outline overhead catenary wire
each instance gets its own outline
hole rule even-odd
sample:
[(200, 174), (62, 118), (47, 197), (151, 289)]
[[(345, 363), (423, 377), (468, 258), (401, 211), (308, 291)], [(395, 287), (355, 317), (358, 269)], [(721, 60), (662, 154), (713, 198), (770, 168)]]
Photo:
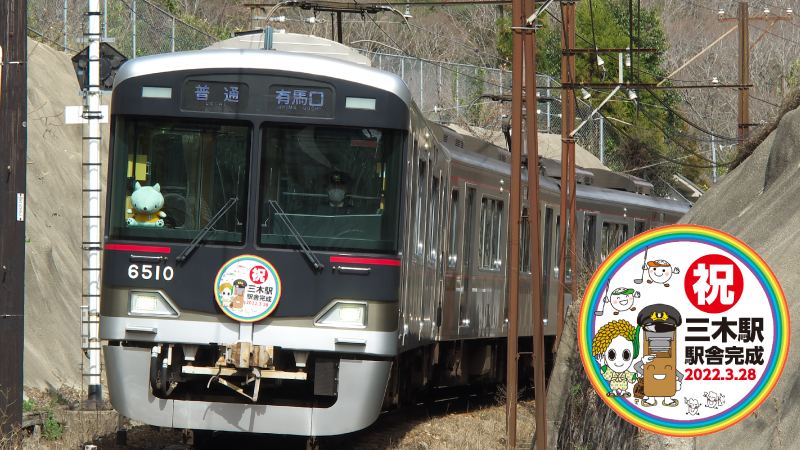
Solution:
[(410, 26), (421, 30), (431, 34), (438, 37), (442, 38), (461, 46), (474, 51), (478, 53), (486, 55), (506, 63), (511, 64), (511, 61), (501, 57), (481, 50), (477, 48), (455, 40), (426, 29), (415, 24), (409, 23)]
[[(656, 157), (664, 160), (668, 162), (687, 167), (702, 169), (709, 169), (715, 167), (714, 165), (700, 165), (682, 162), (677, 159), (671, 158), (645, 145), (641, 145), (641, 148), (645, 149), (649, 153)], [(625, 131), (611, 122), (605, 122), (610, 126), (622, 137), (632, 142), (635, 141)]]
[(682, 143), (675, 139), (673, 135), (660, 127), (658, 122), (654, 119), (646, 109), (642, 108), (641, 112), (650, 119), (650, 122), (675, 144), (685, 151), (692, 154), (697, 157), (713, 165), (710, 167), (721, 167), (730, 166), (733, 162), (733, 161), (725, 163), (718, 163), (707, 158), (703, 155), (689, 148)]
[(677, 111), (672, 108), (652, 91), (650, 88), (645, 88), (660, 104), (666, 108), (673, 114), (677, 117), (691, 126), (707, 134), (715, 137), (720, 139), (732, 141), (733, 140), (738, 140), (741, 138), (735, 137), (721, 136), (702, 127), (698, 125), (684, 117)]
[[(681, 137), (703, 142), (712, 142), (714, 138), (704, 138), (685, 133), (683, 130), (678, 129), (671, 125), (664, 123), (662, 119), (657, 118), (648, 114), (648, 118), (657, 126), (656, 122), (665, 128), (673, 130)], [(718, 141), (721, 140), (732, 142), (742, 140), (749, 134), (756, 130), (755, 128), (742, 135), (740, 138), (731, 139), (717, 138)], [(639, 104), (653, 107), (661, 109), (668, 110), (668, 108), (643, 102), (638, 102)], [(731, 122), (690, 113), (688, 113), (702, 118), (721, 121), (734, 124), (739, 122)], [(622, 100), (611, 100), (628, 103), (633, 101), (628, 100), (624, 95), (620, 93)], [(663, 132), (666, 136), (666, 132), (659, 127), (659, 130)], [(633, 126), (640, 129), (645, 129), (639, 126)], [(716, 137), (718, 136), (714, 135), (712, 136)]]
[(757, 100), (775, 107), (780, 107), (780, 105), (773, 103), (770, 102), (766, 100), (756, 97), (752, 95), (749, 95), (749, 97), (755, 100)]
[(690, 139), (701, 142), (714, 142), (719, 141), (719, 139), (715, 140), (713, 137), (709, 138), (696, 136), (692, 134), (689, 134), (684, 131), (664, 122), (663, 119), (656, 117), (652, 117), (648, 115), (648, 119), (656, 125), (660, 125), (659, 130), (667, 134), (661, 127), (665, 128), (671, 131), (673, 137), (677, 137)]
[[(800, 45), (800, 42), (789, 39), (779, 35), (772, 32), (758, 27), (754, 25), (750, 24), (750, 26), (756, 29), (764, 32), (767, 34), (769, 34), (778, 38), (794, 44)], [(793, 24), (794, 25), (800, 27), (800, 26)]]
[[(508, 87), (478, 78), (478, 77), (473, 76), (456, 71), (437, 62), (431, 61), (428, 62), (443, 69), (452, 72), (470, 79), (503, 89), (507, 89)], [(400, 44), (385, 30), (379, 25), (375, 21), (368, 13), (367, 16), (379, 30), (399, 49), (408, 57), (414, 58), (419, 60), (423, 59), (416, 56), (411, 55), (408, 51), (404, 50)]]

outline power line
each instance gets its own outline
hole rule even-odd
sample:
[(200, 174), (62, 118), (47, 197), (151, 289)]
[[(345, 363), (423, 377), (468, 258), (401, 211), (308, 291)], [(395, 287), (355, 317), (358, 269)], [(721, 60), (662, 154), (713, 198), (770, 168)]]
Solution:
[[(749, 25), (752, 27), (758, 30), (762, 31), (766, 33), (774, 36), (778, 38), (794, 44), (800, 45), (800, 42), (795, 41), (776, 34), (753, 25)], [(799, 25), (794, 25), (797, 26)]]
[(726, 163), (717, 163), (711, 160), (689, 148), (679, 141), (670, 133), (661, 128), (657, 122), (650, 114), (646, 109), (641, 109), (642, 113), (649, 118), (652, 124), (656, 126), (661, 132), (673, 142), (681, 148), (687, 152), (692, 154), (705, 161), (712, 164), (713, 166), (722, 167), (732, 165), (733, 161)]
[[(458, 72), (450, 68), (436, 62), (429, 62), (443, 69), (457, 74), (473, 80), (479, 81), (486, 84), (493, 86), (498, 87), (502, 89), (506, 87), (479, 78)], [(399, 43), (397, 43), (391, 35), (379, 25), (375, 21), (371, 16), (372, 15), (367, 14), (366, 17), (368, 17), (379, 30), (399, 49), (409, 57), (415, 58), (421, 60), (422, 59), (412, 55), (401, 47)]]
[[(700, 165), (682, 162), (677, 159), (670, 158), (651, 148), (639, 142), (641, 148), (645, 150), (653, 156), (680, 166), (702, 169), (714, 168), (714, 165)], [(634, 142), (636, 141), (632, 138), (620, 128), (611, 122), (607, 122), (620, 136), (626, 139), (630, 142)]]
[[(560, 24), (561, 24), (563, 28), (563, 23), (561, 20), (548, 10), (545, 10), (548, 14), (549, 15)], [(590, 45), (592, 45), (592, 42), (580, 35), (576, 33), (576, 37), (580, 38), (581, 39), (585, 42)]]
[(699, 5), (688, 0), (682, 0), (686, 3), (694, 6), (697, 7), (708, 10), (713, 12), (717, 12), (717, 11), (711, 8), (701, 5)]
[(483, 51), (475, 47), (470, 46), (466, 44), (447, 37), (421, 27), (414, 24), (409, 23), (409, 25), (413, 27), (429, 33), (435, 36), (442, 38), (459, 45), (474, 51), (497, 59), (506, 63), (511, 64), (511, 61), (496, 55), (491, 54)]
[(775, 107), (780, 107), (780, 105), (778, 105), (754, 96), (753, 95), (749, 95), (749, 97), (755, 100), (757, 100)]
[(705, 133), (723, 140), (734, 141), (741, 139), (739, 138), (734, 138), (725, 136), (721, 136), (703, 128), (682, 116), (679, 112), (673, 109), (660, 98), (649, 88), (645, 88), (658, 102), (676, 116), (691, 126)]
[(660, 75), (643, 70), (639, 68), (635, 68), (637, 71), (645, 73), (649, 75), (673, 81), (676, 81), (690, 83), (703, 83), (709, 81), (707, 80), (684, 80), (673, 78), (667, 77), (669, 76)]

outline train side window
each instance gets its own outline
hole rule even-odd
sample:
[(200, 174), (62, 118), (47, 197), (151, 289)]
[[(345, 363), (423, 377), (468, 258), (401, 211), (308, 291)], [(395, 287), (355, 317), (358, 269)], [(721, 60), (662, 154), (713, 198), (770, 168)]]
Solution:
[(486, 218), (487, 210), (487, 199), (483, 198), (481, 204), (480, 220), (479, 247), (479, 267), (483, 268), (487, 266), (489, 252), (488, 251), (488, 244), (486, 241), (487, 229), (487, 222)]
[(501, 265), (500, 254), (503, 202), (501, 201), (483, 197), (481, 209), (481, 246), (480, 267), (484, 269), (495, 270), (499, 270)]
[(587, 214), (584, 217), (583, 253), (583, 259), (588, 263), (589, 267), (593, 270), (595, 266), (596, 227), (596, 216)]
[(424, 233), (425, 222), (424, 218), (425, 212), (425, 200), (424, 189), (425, 185), (426, 165), (425, 161), (419, 161), (418, 180), (417, 187), (416, 187), (418, 195), (417, 196), (416, 221), (415, 227), (416, 231), (416, 238), (417, 246), (416, 253), (418, 256), (422, 256), (424, 252), (424, 248), (425, 232)]
[[(565, 257), (565, 268), (566, 276), (565, 281), (571, 280), (572, 274), (572, 270), (570, 248), (570, 232), (568, 228), (566, 234)], [(555, 254), (555, 266), (560, 268), (560, 229), (561, 225), (560, 214), (556, 216), (556, 231)]]
[(459, 219), (458, 215), (459, 211), (459, 194), (458, 189), (454, 189), (451, 194), (450, 226), (449, 247), (448, 263), (449, 267), (456, 267), (457, 259), (457, 248), (456, 244)]
[(494, 213), (492, 241), (493, 245), (492, 254), (492, 259), (493, 269), (500, 269), (502, 261), (500, 251), (502, 242), (501, 238), (503, 212), (503, 201), (493, 201), (495, 204)]
[(645, 230), (645, 221), (641, 220), (635, 220), (634, 235), (642, 234)]
[(523, 208), (523, 219), (521, 228), (520, 245), (520, 271), (526, 273), (530, 273), (530, 222), (528, 216), (528, 208)]
[(433, 177), (431, 187), (429, 209), (429, 240), (430, 250), (429, 263), (436, 263), (438, 244), (439, 227), (437, 226), (438, 218), (439, 188), (439, 177)]
[(603, 225), (601, 233), (602, 258), (604, 259), (619, 246), (627, 240), (628, 226), (624, 224), (611, 223), (607, 222), (603, 222)]

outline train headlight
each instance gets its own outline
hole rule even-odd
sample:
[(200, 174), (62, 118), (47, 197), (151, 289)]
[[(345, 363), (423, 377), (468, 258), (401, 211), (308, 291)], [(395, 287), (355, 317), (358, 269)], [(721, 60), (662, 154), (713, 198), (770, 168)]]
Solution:
[(159, 292), (155, 291), (146, 292), (140, 291), (133, 291), (130, 298), (129, 311), (129, 315), (154, 316), (178, 317), (179, 315), (176, 308)]
[(354, 328), (362, 328), (366, 327), (366, 321), (367, 307), (366, 303), (340, 301), (336, 301), (332, 306), (327, 309), (315, 319), (315, 325), (322, 326)]

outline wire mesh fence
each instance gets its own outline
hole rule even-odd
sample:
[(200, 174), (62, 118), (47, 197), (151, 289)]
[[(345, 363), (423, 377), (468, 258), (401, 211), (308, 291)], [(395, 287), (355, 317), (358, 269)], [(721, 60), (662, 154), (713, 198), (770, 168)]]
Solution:
[[(498, 104), (489, 100), (478, 99), (483, 94), (511, 94), (511, 72), (503, 69), (462, 64), (363, 50), (359, 51), (370, 58), (373, 66), (400, 76), (408, 86), (416, 103), (427, 118), (442, 122), (461, 123), (480, 128), (491, 119), (510, 112), (510, 104)], [(562, 126), (561, 94), (560, 83), (550, 76), (537, 74), (538, 99), (538, 129), (540, 133), (561, 134)], [(602, 115), (597, 114), (576, 134), (576, 141), (612, 169), (622, 169), (622, 163), (605, 151), (613, 138), (613, 130)], [(589, 116), (594, 107), (578, 98), (576, 116), (576, 125)], [(499, 128), (499, 121), (494, 121), (490, 126)]]
[[(511, 94), (511, 72), (500, 68), (486, 67), (362, 50), (363, 54), (371, 59), (373, 66), (397, 74), (405, 81), (420, 109), (428, 118), (442, 122), (454, 122), (481, 128), (500, 128), (500, 120), (495, 120), (488, 126), (483, 125), (510, 112), (510, 104), (479, 98), (486, 94)], [(102, 36), (115, 48), (129, 58), (164, 53), (201, 49), (220, 39), (190, 25), (146, 0), (102, 0)], [(28, 22), (30, 31), (66, 51), (77, 52), (86, 46), (85, 32), (88, 28), (88, 0), (28, 0)], [(602, 163), (613, 170), (622, 170), (624, 166), (621, 156), (605, 151), (621, 140), (603, 114), (596, 114), (576, 135), (576, 142), (599, 158)], [(561, 94), (560, 83), (550, 76), (539, 74), (537, 78), (538, 96), (538, 128), (541, 133), (560, 134), (562, 127)], [(592, 105), (577, 98), (576, 125), (588, 117), (593, 109)], [(669, 194), (669, 189), (657, 189), (660, 193)]]
[[(102, 0), (101, 7), (103, 14), (101, 21), (102, 37), (128, 58), (179, 51), (202, 49), (220, 39), (190, 25), (146, 0)], [(78, 52), (87, 45), (84, 34), (88, 27), (88, 0), (28, 0), (28, 27), (31, 32), (67, 51)]]

